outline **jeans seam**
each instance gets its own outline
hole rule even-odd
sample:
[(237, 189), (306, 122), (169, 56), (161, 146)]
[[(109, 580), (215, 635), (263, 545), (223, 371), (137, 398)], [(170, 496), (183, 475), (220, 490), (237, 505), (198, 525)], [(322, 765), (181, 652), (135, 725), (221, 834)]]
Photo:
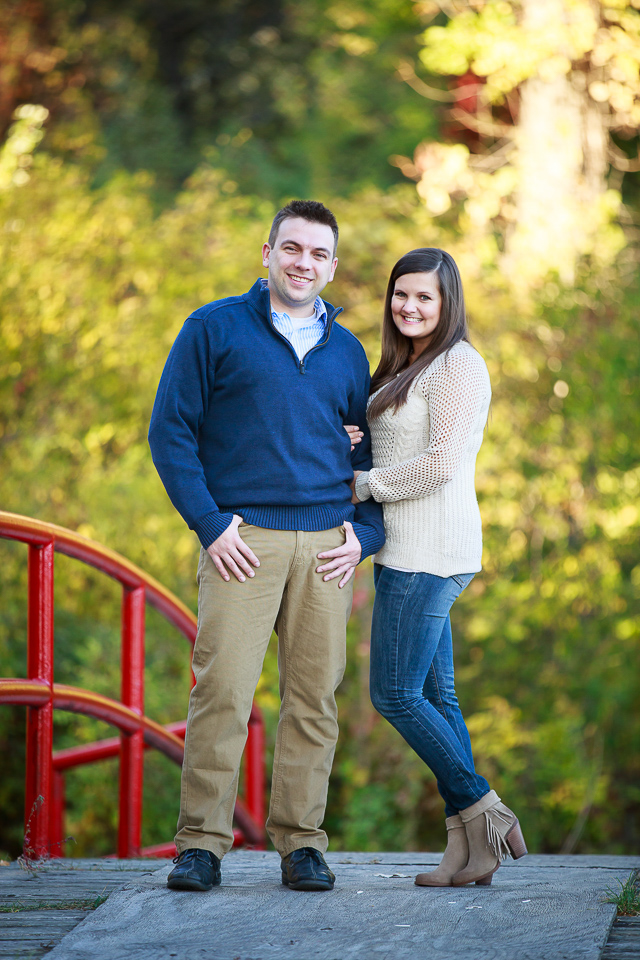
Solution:
[(394, 675), (393, 680), (396, 697), (399, 700), (398, 687), (398, 659), (399, 639), (400, 625), (409, 590), (416, 575), (414, 572), (407, 581), (404, 596), (401, 603), (396, 623), (396, 629), (394, 639)]

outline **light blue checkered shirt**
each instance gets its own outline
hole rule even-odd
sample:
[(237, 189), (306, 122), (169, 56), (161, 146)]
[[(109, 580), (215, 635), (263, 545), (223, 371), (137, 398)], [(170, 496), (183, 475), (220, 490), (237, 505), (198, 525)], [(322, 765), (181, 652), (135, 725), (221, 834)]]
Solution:
[[(272, 319), (277, 331), (287, 339), (293, 347), (299, 360), (302, 361), (307, 352), (319, 343), (325, 332), (327, 313), (324, 303), (321, 298), (317, 297), (314, 304), (314, 315), (302, 323), (299, 319), (290, 317), (287, 313), (278, 313), (272, 310)], [(267, 281), (262, 279), (263, 288), (267, 287)]]

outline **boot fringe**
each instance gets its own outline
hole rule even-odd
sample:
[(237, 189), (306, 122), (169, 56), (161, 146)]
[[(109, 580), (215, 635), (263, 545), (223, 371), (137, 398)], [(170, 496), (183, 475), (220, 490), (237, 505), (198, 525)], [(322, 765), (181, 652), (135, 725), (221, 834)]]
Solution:
[(499, 861), (505, 860), (510, 854), (510, 850), (505, 838), (500, 831), (501, 824), (494, 823), (494, 819), (499, 819), (504, 825), (505, 835), (513, 824), (511, 819), (503, 816), (494, 808), (484, 813), (486, 825), (486, 837), (487, 843), (490, 848)]

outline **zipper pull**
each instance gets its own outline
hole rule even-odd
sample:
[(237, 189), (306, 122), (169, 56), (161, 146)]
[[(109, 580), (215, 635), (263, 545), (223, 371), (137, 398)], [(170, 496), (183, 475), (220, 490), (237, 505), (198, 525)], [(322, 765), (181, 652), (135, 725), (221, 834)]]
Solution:
[(305, 373), (305, 367), (304, 360), (303, 360), (299, 362), (299, 368), (300, 374), (304, 375)]

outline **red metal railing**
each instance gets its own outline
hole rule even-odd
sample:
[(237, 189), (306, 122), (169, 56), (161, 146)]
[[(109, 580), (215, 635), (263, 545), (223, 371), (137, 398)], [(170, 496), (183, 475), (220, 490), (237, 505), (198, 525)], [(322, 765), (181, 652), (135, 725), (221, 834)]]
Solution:
[[(29, 832), (29, 858), (61, 855), (64, 830), (64, 770), (118, 755), (120, 759), (118, 858), (145, 855), (167, 856), (174, 850), (172, 843), (141, 850), (143, 755), (145, 748), (156, 748), (180, 765), (183, 759), (185, 722), (162, 726), (144, 715), (144, 675), (145, 603), (150, 603), (191, 642), (195, 641), (197, 622), (192, 612), (157, 581), (114, 551), (62, 527), (0, 511), (0, 537), (28, 543), (28, 593), (27, 678), (0, 678), (0, 702), (27, 705), (27, 737), (25, 803), (25, 833)], [(54, 682), (54, 552), (64, 553), (100, 570), (122, 584), (122, 669), (121, 702), (86, 690)], [(236, 843), (246, 842), (258, 848), (264, 848), (264, 727), (258, 707), (253, 706), (244, 761), (244, 798), (239, 798), (235, 809)], [(77, 712), (105, 721), (121, 730), (119, 737), (53, 753), (53, 709)]]

